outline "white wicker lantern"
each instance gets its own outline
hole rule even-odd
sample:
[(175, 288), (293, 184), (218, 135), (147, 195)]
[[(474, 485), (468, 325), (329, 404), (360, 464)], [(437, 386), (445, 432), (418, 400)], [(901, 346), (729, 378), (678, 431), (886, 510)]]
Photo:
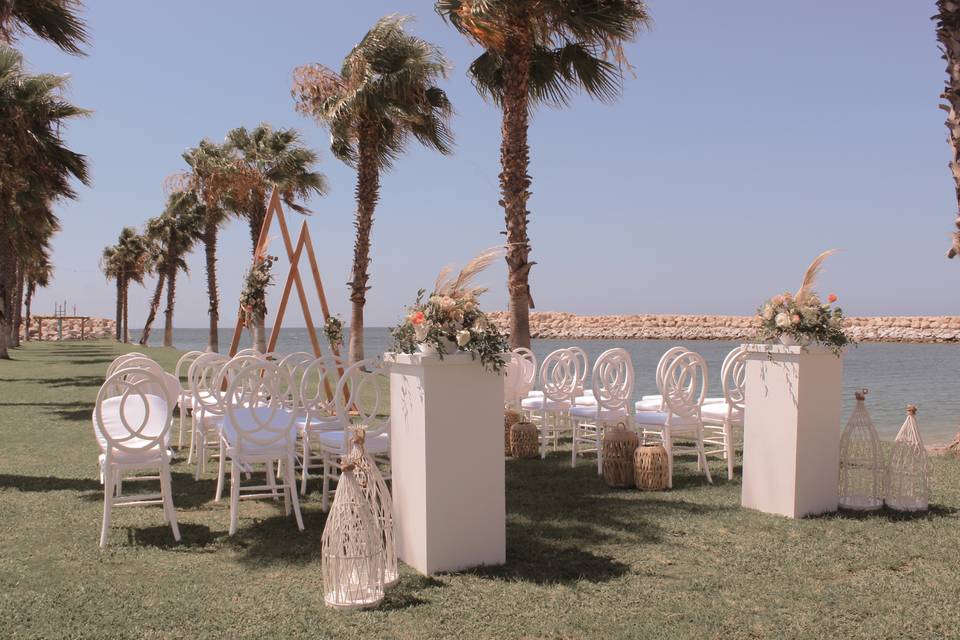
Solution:
[(393, 586), (399, 581), (399, 577), (394, 528), (392, 498), (385, 481), (374, 460), (366, 450), (364, 446), (365, 431), (361, 427), (356, 429), (352, 442), (353, 446), (348, 460), (356, 466), (356, 478), (369, 502), (371, 508), (378, 520), (381, 533), (384, 556), (384, 587)]
[(378, 605), (383, 599), (384, 557), (382, 539), (378, 520), (356, 478), (354, 464), (347, 463), (343, 466), (332, 506), (328, 515), (322, 538), (322, 568), (325, 604), (334, 608), (345, 609), (368, 608)]
[(839, 507), (847, 509), (865, 511), (881, 509), (883, 502), (884, 464), (879, 437), (864, 402), (867, 389), (855, 392), (856, 404), (841, 437), (840, 452)]
[(907, 409), (906, 419), (898, 434), (891, 450), (886, 476), (885, 489), (885, 502), (890, 508), (901, 511), (924, 511), (928, 509), (929, 497), (929, 465), (927, 453), (920, 434), (916, 419), (917, 408), (911, 404)]

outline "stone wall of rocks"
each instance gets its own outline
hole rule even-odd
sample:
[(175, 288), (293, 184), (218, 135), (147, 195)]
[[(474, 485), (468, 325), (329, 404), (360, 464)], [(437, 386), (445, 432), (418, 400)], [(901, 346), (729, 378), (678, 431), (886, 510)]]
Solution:
[[(96, 317), (86, 319), (83, 329), (83, 339), (110, 339), (115, 337), (116, 327), (116, 320)], [(63, 340), (81, 340), (81, 319), (63, 319)], [(58, 341), (58, 320), (54, 318), (43, 318), (42, 323), (42, 341)], [(30, 340), (37, 340), (39, 335), (37, 318), (33, 317), (30, 324)], [(21, 327), (21, 339), (24, 339), (25, 327)]]
[[(589, 339), (748, 340), (754, 338), (758, 320), (752, 316), (687, 315), (632, 315), (582, 316), (560, 312), (533, 312), (530, 317), (531, 333), (533, 338), (574, 340)], [(923, 317), (919, 316), (886, 316), (882, 317), (847, 317), (845, 324), (848, 335), (856, 341), (871, 342), (960, 342), (960, 316)], [(509, 326), (508, 316), (504, 311), (489, 314), (495, 323), (505, 332)]]

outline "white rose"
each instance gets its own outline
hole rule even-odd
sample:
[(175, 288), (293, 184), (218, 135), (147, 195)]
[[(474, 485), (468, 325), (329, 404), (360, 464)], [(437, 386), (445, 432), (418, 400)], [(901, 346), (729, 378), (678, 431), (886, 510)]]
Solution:
[(774, 311), (771, 304), (767, 303), (763, 309), (763, 319), (768, 321), (772, 319), (774, 315)]
[(457, 332), (456, 337), (457, 344), (461, 347), (465, 347), (469, 343), (471, 339), (471, 333), (467, 330), (461, 330)]
[(424, 322), (414, 326), (415, 339), (419, 342), (423, 342), (426, 338), (429, 332), (430, 328), (430, 324), (428, 322)]
[(785, 312), (781, 312), (776, 315), (775, 322), (776, 326), (780, 328), (785, 328), (789, 327), (791, 323), (791, 319), (789, 315)]

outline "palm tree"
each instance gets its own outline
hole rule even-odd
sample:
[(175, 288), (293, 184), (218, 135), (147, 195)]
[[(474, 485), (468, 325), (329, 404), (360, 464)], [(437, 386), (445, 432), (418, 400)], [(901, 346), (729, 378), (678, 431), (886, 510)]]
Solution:
[[(267, 208), (271, 188), (279, 189), (281, 199), (291, 209), (300, 213), (309, 213), (301, 203), (313, 195), (324, 195), (327, 190), (326, 178), (323, 174), (312, 170), (318, 159), (315, 152), (301, 145), (299, 133), (293, 129), (274, 129), (266, 122), (250, 131), (243, 127), (235, 128), (227, 134), (225, 150), (235, 158), (233, 183), (225, 193), (227, 205), (234, 213), (247, 219), (254, 255), (256, 251)], [(254, 327), (255, 346), (263, 352), (266, 348), (264, 318), (257, 318)]]
[(947, 80), (941, 98), (947, 102), (939, 106), (948, 114), (945, 123), (948, 129), (948, 138), (953, 156), (950, 166), (954, 180), (955, 194), (958, 206), (955, 224), (957, 230), (952, 233), (952, 244), (946, 256), (951, 259), (960, 254), (960, 5), (952, 0), (937, 0), (937, 14), (932, 18), (936, 23), (936, 31), (943, 57), (946, 62)]
[(530, 347), (529, 310), (532, 305), (529, 283), (529, 272), (531, 268), (527, 202), (530, 196), (528, 130), (530, 109), (540, 104), (567, 106), (575, 93), (581, 91), (602, 101), (611, 101), (620, 95), (623, 78), (622, 67), (628, 65), (622, 44), (635, 38), (650, 19), (643, 0), (437, 0), (435, 10), (465, 36), (484, 47), (485, 51), (470, 65), (469, 72), (478, 91), (495, 102), (502, 110), (502, 133), (500, 187), (506, 225), (511, 345), (515, 347)]
[(182, 156), (192, 170), (186, 176), (184, 188), (191, 191), (204, 208), (203, 231), (200, 239), (204, 245), (206, 277), (209, 302), (209, 328), (207, 352), (219, 352), (219, 297), (216, 272), (216, 255), (219, 230), (229, 217), (229, 212), (223, 204), (224, 194), (235, 172), (228, 155), (222, 146), (203, 139), (197, 147), (188, 149)]
[(381, 172), (388, 170), (405, 149), (410, 137), (444, 154), (451, 153), (453, 138), (449, 125), (453, 110), (446, 93), (434, 84), (447, 75), (448, 63), (437, 47), (404, 31), (405, 17), (389, 16), (379, 20), (345, 58), (339, 74), (322, 65), (314, 64), (296, 68), (293, 92), (298, 111), (312, 117), (331, 131), (331, 149), (334, 156), (357, 170), (355, 223), (356, 233), (350, 288), (352, 307), (349, 353), (351, 363), (363, 359), (364, 309), (368, 289), (371, 237), (374, 212), (379, 198)]
[(117, 244), (104, 249), (101, 262), (102, 268), (108, 279), (117, 280), (118, 315), (117, 339), (129, 343), (129, 329), (128, 318), (129, 314), (128, 295), (130, 282), (142, 284), (149, 266), (150, 252), (149, 242), (132, 227), (124, 227), (119, 236)]
[(165, 249), (161, 262), (166, 272), (167, 296), (167, 307), (165, 311), (164, 346), (173, 347), (173, 319), (176, 291), (176, 282), (178, 270), (188, 273), (185, 257), (201, 237), (204, 221), (204, 208), (197, 200), (193, 192), (179, 192), (171, 195), (165, 213), (158, 219), (152, 230)]
[(76, 195), (71, 183), (72, 178), (88, 183), (86, 158), (65, 147), (61, 134), (68, 120), (88, 113), (62, 98), (62, 92), (68, 83), (66, 77), (47, 74), (31, 75), (24, 73), (22, 57), (13, 49), (0, 44), (0, 227), (5, 231), (0, 236), (0, 358), (6, 358), (11, 329), (21, 300), (19, 286), (24, 281), (18, 274), (23, 262), (17, 256), (30, 255), (41, 249), (59, 224), (50, 206), (57, 198), (72, 198)]
[(53, 275), (53, 265), (47, 252), (43, 251), (39, 256), (28, 264), (25, 269), (26, 284), (24, 321), (25, 325), (24, 337), (29, 340), (31, 319), (31, 311), (32, 301), (37, 288), (45, 288), (49, 285)]
[(156, 227), (159, 223), (160, 217), (148, 219), (145, 225), (145, 238), (148, 243), (149, 257), (147, 271), (148, 275), (156, 275), (157, 279), (150, 305), (147, 318), (144, 324), (138, 344), (146, 347), (161, 302), (164, 286), (166, 282), (166, 270), (163, 264), (164, 247), (157, 235)]
[(71, 54), (82, 55), (81, 46), (88, 43), (88, 36), (84, 22), (79, 16), (77, 12), (81, 5), (77, 0), (0, 0), (0, 42), (11, 44), (22, 34), (31, 32), (38, 37), (52, 43), (62, 50)]

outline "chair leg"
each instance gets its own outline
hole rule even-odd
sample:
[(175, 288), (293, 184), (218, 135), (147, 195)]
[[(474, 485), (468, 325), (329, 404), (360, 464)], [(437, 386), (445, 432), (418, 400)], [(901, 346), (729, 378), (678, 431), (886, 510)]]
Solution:
[(668, 460), (668, 488), (672, 489), (673, 475), (673, 455), (672, 436), (667, 428), (662, 431), (662, 436), (664, 447), (666, 451)]
[(108, 468), (104, 474), (105, 483), (104, 484), (104, 509), (101, 533), (100, 542), (100, 548), (105, 548), (107, 545), (113, 501), (114, 486), (115, 474)]
[(307, 433), (305, 430), (302, 441), (302, 461), (300, 491), (301, 495), (306, 495), (307, 489), (307, 484), (309, 476), (309, 472), (308, 472), (311, 461), (311, 456), (310, 445)]
[(579, 425), (579, 421), (575, 420), (572, 420), (572, 433), (571, 456), (571, 467), (574, 468), (576, 467), (577, 459), (576, 460), (577, 452), (577, 446)]
[(215, 502), (219, 502), (222, 496), (225, 479), (225, 446), (221, 438), (219, 453), (218, 474), (218, 479), (215, 498), (214, 499)]
[[(547, 447), (549, 436), (548, 412), (545, 409), (542, 413), (540, 423), (540, 432), (541, 455), (541, 459), (545, 459), (547, 454)], [(544, 404), (546, 404), (546, 400), (544, 400)]]
[(733, 439), (732, 428), (729, 421), (724, 421), (724, 454), (727, 462), (728, 480), (733, 480), (734, 474), (734, 460), (735, 450), (733, 444)]
[(162, 464), (160, 471), (160, 481), (164, 512), (167, 520), (171, 527), (175, 541), (180, 542), (181, 537), (176, 517), (175, 508), (172, 499), (172, 483), (168, 464)]
[(329, 498), (330, 476), (331, 471), (326, 454), (322, 454), (323, 474), (322, 499), (322, 511), (327, 513), (329, 506)]
[(707, 463), (703, 438), (703, 433), (702, 428), (696, 432), (697, 442), (698, 458), (702, 463), (702, 467), (708, 481), (708, 483), (712, 484), (712, 477)]
[(199, 430), (195, 430), (194, 435), (194, 439), (196, 442), (196, 449), (192, 454), (196, 456), (195, 465), (195, 480), (199, 482), (201, 473), (201, 462), (206, 445), (204, 435)]
[(292, 504), (298, 528), (300, 531), (304, 531), (304, 526), (297, 493), (294, 473), (293, 468), (293, 461), (291, 456), (286, 467), (286, 483)]
[(239, 466), (236, 460), (232, 458), (231, 463), (231, 490), (230, 513), (230, 522), (229, 535), (233, 535), (236, 531), (238, 523), (238, 516), (240, 485), (240, 473)]
[(603, 435), (603, 425), (599, 423), (596, 426), (597, 429), (595, 439), (596, 437), (597, 457), (597, 470), (598, 476), (602, 476)]
[(274, 468), (273, 461), (271, 460), (266, 462), (266, 477), (267, 483), (271, 490), (274, 502), (278, 500), (279, 495), (277, 491), (276, 477), (274, 474)]

